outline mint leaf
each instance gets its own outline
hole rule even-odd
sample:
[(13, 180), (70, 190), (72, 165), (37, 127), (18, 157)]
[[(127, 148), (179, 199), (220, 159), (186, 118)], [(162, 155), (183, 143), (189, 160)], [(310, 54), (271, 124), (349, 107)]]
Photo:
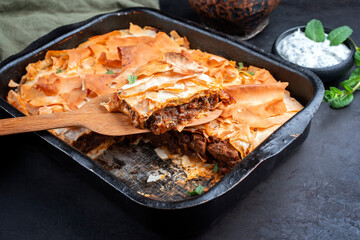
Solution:
[(356, 65), (359, 66), (360, 66), (360, 51), (356, 51), (354, 56)]
[(345, 83), (342, 84), (345, 89), (350, 93), (353, 93), (354, 91), (352, 87), (347, 84), (343, 84)]
[(138, 76), (134, 75), (130, 75), (129, 77), (128, 75), (128, 79), (127, 77), (129, 84), (131, 84), (135, 83), (136, 79), (137, 81)]
[(334, 102), (333, 100), (330, 106), (335, 109), (342, 108), (348, 105), (352, 102), (354, 97), (353, 94), (349, 93), (348, 94), (344, 94), (344, 95), (338, 98), (334, 99)]
[(113, 71), (108, 69), (106, 73), (104, 74), (114, 74), (114, 72)]
[(354, 76), (352, 77), (351, 77), (347, 80), (344, 81), (339, 84), (344, 87), (346, 86), (344, 85), (346, 85), (351, 88), (354, 88), (358, 83), (359, 85), (360, 80), (360, 76)]
[(202, 194), (205, 188), (200, 184), (199, 185), (194, 191), (190, 192), (189, 190), (187, 193), (188, 196), (197, 196)]
[[(341, 84), (342, 86), (343, 83), (348, 85), (353, 88), (359, 84), (360, 80), (360, 68), (356, 68), (351, 74), (348, 80), (346, 80), (339, 84)], [(356, 90), (355, 88), (354, 90)]]
[(323, 102), (332, 102), (336, 95), (336, 92), (334, 91), (332, 91), (331, 87), (330, 90), (325, 90), (323, 100)]
[(342, 43), (348, 38), (349, 38), (353, 31), (350, 27), (346, 26), (341, 26), (343, 27), (339, 27), (333, 30), (328, 34), (327, 39), (330, 40), (330, 46), (336, 46)]
[(341, 90), (334, 87), (330, 87), (328, 91), (327, 89), (324, 94), (323, 102), (329, 102), (331, 107), (336, 109), (341, 108), (342, 108), (348, 105), (353, 101), (354, 97), (352, 93), (353, 91), (353, 89), (349, 87), (349, 86), (345, 84), (345, 86), (346, 90)]
[(325, 34), (324, 29), (322, 24), (319, 20), (315, 19), (314, 19), (307, 23), (305, 30), (305, 33), (306, 37), (316, 42), (324, 42), (325, 40)]
[(351, 79), (354, 78), (360, 77), (360, 68), (356, 68), (351, 74), (349, 78)]

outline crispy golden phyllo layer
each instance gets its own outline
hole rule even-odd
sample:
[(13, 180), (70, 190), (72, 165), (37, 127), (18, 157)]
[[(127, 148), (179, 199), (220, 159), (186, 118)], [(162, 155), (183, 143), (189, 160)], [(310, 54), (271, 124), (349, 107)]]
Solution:
[(105, 105), (109, 111), (120, 111), (130, 116), (132, 122), (134, 126), (142, 128), (150, 128), (154, 133), (159, 134), (167, 131), (173, 129), (180, 131), (193, 119), (201, 116), (216, 108), (221, 104), (226, 106), (234, 102), (231, 96), (223, 90), (223, 82), (221, 78), (216, 78), (209, 76), (209, 69), (191, 58), (191, 53), (178, 46), (178, 49), (171, 48), (172, 52), (166, 52), (149, 61), (145, 64), (138, 67), (135, 71), (136, 77), (136, 81), (132, 82), (121, 87), (118, 92), (110, 102)]
[(226, 90), (235, 98), (236, 103), (225, 108), (220, 117), (206, 124), (193, 128), (194, 131), (202, 132), (208, 138), (214, 138), (229, 142), (240, 153), (242, 158), (247, 155), (278, 128), (303, 108), (301, 104), (291, 97), (289, 93), (285, 89), (289, 83), (281, 82), (277, 82), (267, 70), (252, 67), (250, 67), (246, 70), (254, 75), (246, 79), (246, 84), (240, 85), (226, 85)]
[[(133, 40), (136, 44), (121, 46), (117, 45), (118, 56), (122, 63), (122, 72), (112, 84), (117, 84), (117, 94), (109, 102), (103, 105), (111, 112), (119, 111), (128, 115), (133, 125), (142, 128), (149, 128), (157, 135), (173, 129), (180, 131), (195, 118), (205, 115), (210, 111), (222, 105), (227, 105), (234, 102), (232, 98), (224, 89), (223, 85), (230, 74), (232, 78), (238, 77), (238, 72), (235, 68), (235, 64), (223, 58), (199, 51), (190, 50), (186, 40), (173, 31), (170, 36), (162, 32), (158, 32), (152, 40), (148, 38)], [(137, 28), (137, 33), (144, 31)]]
[(289, 83), (281, 82), (277, 82), (268, 71), (254, 67), (248, 68), (244, 68), (240, 71), (244, 84), (233, 84), (229, 82), (225, 85), (225, 89), (236, 101), (236, 103), (225, 107), (222, 115), (218, 118), (206, 124), (184, 129), (182, 132), (178, 133), (171, 131), (158, 136), (149, 134), (145, 137), (158, 147), (164, 146), (170, 153), (191, 156), (206, 162), (218, 163), (219, 172), (224, 173), (229, 171), (271, 134), (284, 123), (303, 108), (295, 99), (291, 98), (289, 93), (285, 89)]
[[(9, 91), (7, 98), (8, 102), (27, 115), (43, 114), (73, 110), (79, 108), (92, 98), (113, 92), (113, 98), (103, 105), (110, 111), (121, 111), (129, 115), (131, 121), (135, 126), (149, 128), (156, 134), (167, 133), (160, 135), (145, 135), (159, 145), (164, 146), (173, 152), (197, 157), (204, 161), (216, 161), (224, 172), (229, 170), (279, 127), (303, 108), (286, 90), (287, 83), (277, 82), (267, 70), (251, 66), (238, 69), (235, 62), (219, 56), (198, 50), (191, 49), (188, 40), (172, 30), (169, 35), (152, 27), (140, 27), (131, 23), (129, 29), (118, 30), (91, 38), (74, 49), (54, 50), (48, 51), (43, 60), (27, 65), (26, 72), (20, 82), (11, 80), (8, 85), (16, 89)], [(67, 142), (85, 150), (87, 154), (94, 158), (116, 141), (112, 138), (96, 137), (97, 141), (88, 141), (85, 136), (92, 136), (88, 129), (81, 128), (64, 128), (51, 131)], [(224, 109), (223, 114), (212, 122), (195, 127), (183, 129), (192, 119), (203, 116), (211, 110), (220, 107)], [(178, 131), (167, 131), (173, 129)]]

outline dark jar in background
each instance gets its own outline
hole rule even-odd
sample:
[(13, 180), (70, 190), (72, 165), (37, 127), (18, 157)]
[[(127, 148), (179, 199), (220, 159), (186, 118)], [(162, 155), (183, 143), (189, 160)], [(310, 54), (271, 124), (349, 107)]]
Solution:
[(280, 1), (281, 0), (187, 0), (191, 6), (197, 13), (200, 17), (202, 22), (209, 27), (233, 35), (237, 35), (240, 39), (245, 40), (251, 38), (263, 30), (268, 25), (270, 13), (276, 8)]

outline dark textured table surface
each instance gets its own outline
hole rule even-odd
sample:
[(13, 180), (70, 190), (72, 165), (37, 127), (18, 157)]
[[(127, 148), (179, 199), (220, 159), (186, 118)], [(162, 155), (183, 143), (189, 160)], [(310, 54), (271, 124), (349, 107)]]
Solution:
[[(360, 120), (360, 95), (356, 92), (354, 101), (350, 106), (340, 110), (333, 110), (326, 104), (322, 104), (312, 122), (311, 130), (307, 139), (296, 152), (274, 170), (270, 177), (253, 189), (246, 198), (238, 202), (229, 213), (216, 224), (194, 238), (205, 239), (360, 239), (360, 136), (359, 132)], [(164, 237), (147, 226), (140, 223), (132, 216), (124, 211), (125, 206), (121, 206), (113, 199), (58, 163), (37, 146), (38, 142), (33, 134), (0, 137), (2, 152), (0, 174), (0, 239), (159, 239)], [(348, 24), (354, 31), (352, 37), (360, 46), (360, 6), (358, 0), (283, 0), (270, 17), (270, 23), (265, 30), (249, 42), (269, 52), (273, 41), (278, 34), (289, 28), (304, 24), (313, 18), (320, 19), (327, 27), (336, 27)], [(197, 21), (198, 17), (187, 4), (186, 0), (176, 1), (163, 0), (160, 5), (163, 11), (172, 15)]]

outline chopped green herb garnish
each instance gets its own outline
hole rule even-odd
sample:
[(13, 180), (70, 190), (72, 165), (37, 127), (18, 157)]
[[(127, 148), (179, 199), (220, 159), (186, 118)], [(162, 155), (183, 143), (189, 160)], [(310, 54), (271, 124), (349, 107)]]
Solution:
[(190, 192), (189, 190), (187, 193), (188, 196), (197, 196), (202, 194), (205, 188), (200, 184), (199, 185), (194, 191)]
[(106, 73), (104, 74), (114, 74), (114, 72), (113, 71), (108, 69)]
[(238, 64), (238, 68), (236, 68), (240, 71), (243, 69), (244, 65), (242, 62), (239, 62)]
[(134, 82), (137, 80), (138, 76), (134, 75), (130, 75), (128, 78), (129, 85), (130, 84), (136, 83)]
[(256, 72), (248, 71), (246, 72), (253, 76), (255, 73)]
[(216, 173), (218, 173), (219, 169), (218, 167), (218, 163), (216, 163), (213, 168), (213, 171)]
[(63, 71), (60, 69), (59, 68), (56, 72), (56, 74), (61, 73)]

